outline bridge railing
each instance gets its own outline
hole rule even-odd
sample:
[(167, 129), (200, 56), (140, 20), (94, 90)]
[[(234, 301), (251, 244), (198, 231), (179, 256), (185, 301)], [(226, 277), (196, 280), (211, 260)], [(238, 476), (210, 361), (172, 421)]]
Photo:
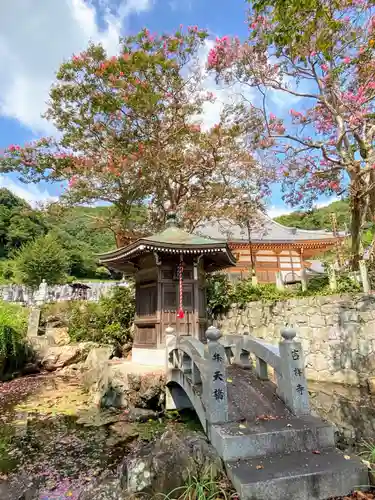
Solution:
[(281, 340), (278, 346), (265, 343), (248, 335), (228, 335), (223, 337), (218, 329), (210, 326), (206, 331), (207, 345), (192, 337), (174, 336), (172, 327), (166, 329), (167, 369), (175, 373), (174, 379), (179, 381), (189, 392), (189, 398), (199, 400), (195, 403), (202, 406), (198, 413), (204, 412), (207, 422), (212, 424), (228, 422), (228, 414), (227, 367), (231, 363), (246, 369), (254, 369), (258, 377), (263, 380), (269, 380), (269, 366), (273, 368), (278, 395), (295, 415), (309, 414), (308, 392), (305, 375), (303, 355), (301, 343), (295, 340), (296, 332), (290, 328), (281, 329)]
[(205, 417), (202, 417), (200, 407), (197, 412), (202, 423), (204, 419), (211, 424), (228, 422), (227, 369), (227, 363), (225, 349), (218, 341), (221, 336), (220, 331), (211, 326), (205, 333), (208, 341), (206, 345), (194, 338), (185, 336), (175, 337), (172, 328), (166, 328), (167, 371), (178, 372), (173, 378), (175, 382), (180, 379), (189, 396), (196, 408), (201, 404)]
[(285, 403), (288, 408), (296, 415), (310, 414), (308, 393), (305, 372), (303, 351), (301, 343), (296, 340), (296, 330), (286, 327), (281, 330), (281, 340), (278, 346), (263, 342), (246, 334), (242, 335), (225, 335), (220, 341), (224, 347), (228, 362), (238, 365), (245, 369), (254, 369), (258, 377), (262, 380), (269, 380), (269, 366), (273, 369), (275, 382), (277, 386), (277, 394)]

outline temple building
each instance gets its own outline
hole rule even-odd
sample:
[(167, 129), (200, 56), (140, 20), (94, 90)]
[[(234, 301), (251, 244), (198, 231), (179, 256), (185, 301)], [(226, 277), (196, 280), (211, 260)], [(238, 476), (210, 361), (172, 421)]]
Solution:
[(167, 218), (166, 228), (159, 233), (139, 239), (113, 251), (100, 256), (100, 262), (109, 268), (135, 277), (136, 313), (134, 322), (135, 330), (132, 352), (132, 360), (137, 363), (161, 365), (165, 364), (165, 332), (167, 327), (171, 327), (180, 335), (188, 335), (203, 340), (208, 324), (206, 300), (206, 274), (235, 266), (236, 261), (224, 238), (217, 240), (187, 233), (178, 227), (175, 214), (171, 212)]
[(310, 269), (313, 273), (314, 266), (310, 259), (315, 259), (321, 254), (336, 247), (342, 241), (344, 234), (337, 234), (324, 230), (305, 230), (287, 227), (276, 222), (263, 213), (259, 212), (254, 223), (241, 226), (225, 219), (215, 221), (211, 220), (205, 224), (198, 226), (196, 233), (207, 238), (212, 238), (218, 241), (222, 240), (227, 242), (236, 259), (236, 265), (227, 269), (233, 279), (245, 277), (251, 268), (254, 268), (258, 283), (276, 283), (276, 274), (279, 270), (284, 283), (291, 283), (300, 281), (301, 269), (305, 268), (308, 274)]

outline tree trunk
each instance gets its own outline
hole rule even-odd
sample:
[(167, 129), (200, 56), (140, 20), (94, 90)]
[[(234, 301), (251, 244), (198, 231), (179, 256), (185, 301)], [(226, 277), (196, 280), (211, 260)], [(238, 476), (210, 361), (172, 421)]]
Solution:
[(362, 202), (357, 196), (353, 196), (351, 200), (351, 251), (352, 255), (351, 264), (352, 270), (358, 270), (359, 266), (360, 254), (361, 228), (361, 208)]

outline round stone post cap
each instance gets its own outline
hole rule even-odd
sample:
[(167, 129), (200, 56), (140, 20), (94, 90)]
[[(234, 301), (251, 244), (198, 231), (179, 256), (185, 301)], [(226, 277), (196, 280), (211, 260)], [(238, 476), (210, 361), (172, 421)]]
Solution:
[(165, 329), (165, 333), (168, 335), (170, 335), (174, 334), (174, 330), (175, 331), (173, 327), (169, 326)]
[(296, 330), (291, 326), (286, 326), (281, 329), (281, 335), (285, 341), (287, 341), (291, 342), (296, 336)]
[(222, 335), (219, 329), (214, 326), (209, 326), (205, 333), (206, 337), (209, 341), (216, 341), (220, 339)]

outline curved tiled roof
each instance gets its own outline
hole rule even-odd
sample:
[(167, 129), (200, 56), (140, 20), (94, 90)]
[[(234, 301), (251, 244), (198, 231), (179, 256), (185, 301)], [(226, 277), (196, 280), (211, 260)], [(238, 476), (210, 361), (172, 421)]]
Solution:
[[(255, 243), (260, 242), (290, 242), (333, 239), (335, 238), (332, 232), (324, 230), (305, 230), (287, 227), (276, 222), (262, 212), (258, 212), (256, 218), (250, 222), (251, 236), (251, 240)], [(204, 237), (211, 238), (217, 240), (224, 240), (234, 242), (239, 242), (248, 241), (248, 234), (246, 225), (242, 226), (234, 223), (228, 219), (217, 219), (208, 221), (198, 226), (195, 233)], [(338, 236), (344, 236), (343, 233)]]

